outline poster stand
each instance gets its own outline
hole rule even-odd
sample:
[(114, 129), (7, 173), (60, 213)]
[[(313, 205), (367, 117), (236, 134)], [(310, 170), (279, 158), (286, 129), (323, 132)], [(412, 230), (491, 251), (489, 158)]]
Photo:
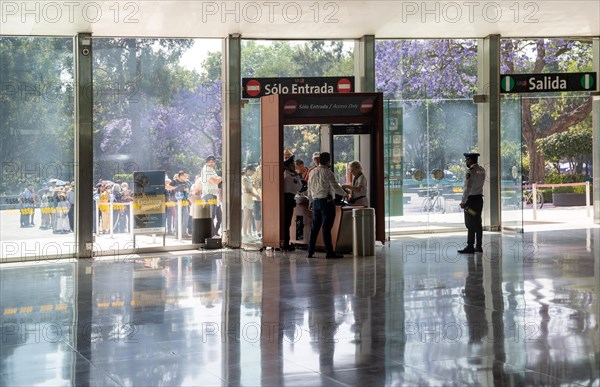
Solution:
[(165, 178), (165, 171), (137, 171), (133, 173), (134, 177), (134, 189), (132, 206), (133, 210), (133, 244), (136, 248), (136, 235), (152, 235), (153, 241), (155, 241), (156, 235), (163, 235), (163, 246), (166, 246), (166, 234), (165, 223), (166, 217)]

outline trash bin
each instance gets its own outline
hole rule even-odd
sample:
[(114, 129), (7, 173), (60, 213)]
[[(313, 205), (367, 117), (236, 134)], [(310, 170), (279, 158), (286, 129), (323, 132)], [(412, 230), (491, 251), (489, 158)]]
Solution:
[(206, 239), (212, 237), (212, 221), (210, 209), (210, 205), (206, 204), (195, 204), (193, 213), (192, 234), (192, 244), (204, 244)]
[(353, 256), (375, 256), (375, 242), (376, 238), (375, 229), (375, 210), (371, 208), (352, 209), (353, 225)]

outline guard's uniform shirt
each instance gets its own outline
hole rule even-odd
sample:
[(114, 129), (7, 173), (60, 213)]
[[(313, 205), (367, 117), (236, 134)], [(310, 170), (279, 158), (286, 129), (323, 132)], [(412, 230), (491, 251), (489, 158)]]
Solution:
[(462, 200), (461, 203), (466, 203), (469, 196), (483, 195), (483, 188), (485, 181), (485, 169), (478, 164), (473, 164), (468, 170), (465, 177)]
[(284, 172), (284, 193), (289, 194), (297, 194), (302, 188), (301, 177), (287, 169)]
[(320, 165), (310, 173), (308, 184), (308, 195), (310, 201), (328, 198), (334, 199), (335, 195), (346, 196), (346, 192), (344, 191), (336, 180), (333, 172), (327, 167)]

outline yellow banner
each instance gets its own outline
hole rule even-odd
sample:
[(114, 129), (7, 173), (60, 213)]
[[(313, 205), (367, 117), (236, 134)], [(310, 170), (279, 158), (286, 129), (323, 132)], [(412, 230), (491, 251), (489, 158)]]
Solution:
[(166, 210), (165, 199), (164, 195), (146, 195), (142, 196), (134, 196), (133, 207), (134, 215), (164, 214)]

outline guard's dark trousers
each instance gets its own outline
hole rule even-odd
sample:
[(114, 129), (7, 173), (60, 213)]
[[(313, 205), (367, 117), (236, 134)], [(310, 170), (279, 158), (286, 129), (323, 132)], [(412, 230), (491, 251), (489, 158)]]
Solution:
[(465, 209), (472, 209), (476, 214), (470, 214), (469, 211), (465, 211), (464, 218), (465, 216), (465, 225), (468, 231), (467, 244), (467, 248), (474, 248), (475, 242), (477, 248), (482, 248), (482, 241), (483, 231), (481, 214), (483, 209), (483, 195), (472, 195), (467, 198)]
[(289, 241), (290, 243), (290, 229), (293, 218), (293, 212), (296, 205), (295, 199), (295, 195), (291, 193), (284, 193), (284, 243), (283, 248), (287, 250), (290, 246)]

